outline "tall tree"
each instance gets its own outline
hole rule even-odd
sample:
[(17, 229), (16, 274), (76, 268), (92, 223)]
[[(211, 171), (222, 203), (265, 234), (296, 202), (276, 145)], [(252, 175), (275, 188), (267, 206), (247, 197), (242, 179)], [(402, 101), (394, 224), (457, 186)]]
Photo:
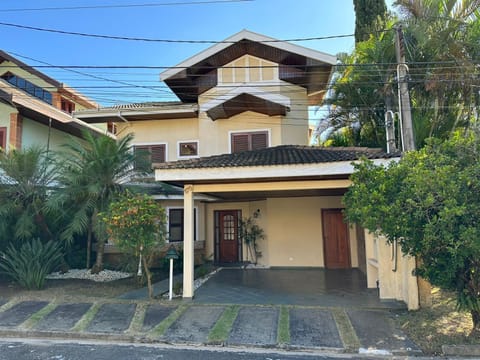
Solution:
[(474, 325), (473, 332), (480, 333), (480, 227), (478, 221), (480, 214), (480, 198), (474, 195), (480, 191), (480, 137), (478, 132), (462, 132), (442, 143), (439, 139), (431, 140), (422, 150), (409, 152), (397, 163), (391, 163), (389, 167), (376, 166), (371, 162), (365, 162), (356, 166), (356, 170), (351, 179), (353, 184), (345, 195), (346, 214), (349, 221), (356, 222), (373, 232), (380, 232), (385, 235), (388, 241), (398, 240), (404, 253), (421, 258), (421, 264), (416, 272), (434, 285), (456, 292), (458, 308), (470, 311)]
[(355, 42), (358, 43), (362, 41), (368, 40), (370, 36), (376, 29), (379, 19), (384, 19), (387, 12), (387, 8), (384, 0), (353, 0), (354, 5), (355, 17)]
[(69, 206), (69, 210), (73, 211), (70, 224), (62, 235), (66, 238), (71, 238), (76, 234), (87, 234), (87, 267), (89, 267), (89, 257), (93, 236), (97, 242), (97, 251), (96, 262), (92, 269), (94, 273), (103, 270), (104, 246), (107, 240), (107, 235), (105, 227), (98, 217), (98, 213), (107, 211), (109, 204), (114, 200), (115, 196), (123, 190), (123, 184), (137, 173), (134, 167), (136, 156), (131, 150), (130, 145), (133, 135), (128, 135), (118, 141), (106, 136), (95, 137), (90, 132), (83, 132), (84, 141), (72, 138), (70, 142), (65, 145), (65, 151), (60, 154), (62, 171), (59, 180), (61, 187), (55, 201)]

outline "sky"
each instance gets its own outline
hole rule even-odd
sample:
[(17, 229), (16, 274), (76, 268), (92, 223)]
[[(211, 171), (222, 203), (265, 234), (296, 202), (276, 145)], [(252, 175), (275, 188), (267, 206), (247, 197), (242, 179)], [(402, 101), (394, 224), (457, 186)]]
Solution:
[[(133, 68), (124, 69), (66, 68), (37, 68), (42, 72), (77, 89), (103, 106), (132, 102), (177, 100), (158, 79), (163, 67), (174, 66), (182, 61), (211, 46), (211, 44), (119, 40), (70, 35), (40, 31), (4, 25), (8, 24), (90, 34), (169, 40), (220, 41), (244, 29), (282, 40), (353, 34), (355, 19), (352, 0), (114, 0), (1, 0), (0, 5), (0, 19), (1, 49), (32, 66), (40, 65), (105, 67), (128, 66)], [(351, 52), (354, 44), (353, 36), (337, 38), (294, 42), (297, 44), (334, 55), (340, 52)], [(140, 69), (146, 67), (160, 67), (153, 69)]]

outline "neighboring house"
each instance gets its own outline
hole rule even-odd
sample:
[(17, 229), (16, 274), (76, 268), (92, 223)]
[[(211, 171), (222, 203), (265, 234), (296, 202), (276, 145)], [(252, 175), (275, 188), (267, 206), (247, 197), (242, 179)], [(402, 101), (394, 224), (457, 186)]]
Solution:
[(336, 58), (330, 55), (244, 30), (162, 73), (161, 78), (179, 98), (180, 102), (132, 104), (100, 109), (75, 112), (75, 117), (89, 123), (115, 123), (118, 137), (131, 132), (135, 134), (134, 150), (149, 152), (157, 181), (165, 182), (183, 189), (183, 196), (162, 199), (162, 204), (167, 208), (170, 243), (184, 243), (184, 298), (194, 297), (193, 280), (194, 250), (202, 250), (205, 256), (211, 255), (217, 263), (239, 263), (248, 259), (246, 249), (239, 237), (239, 218), (255, 217), (267, 237), (259, 242), (259, 265), (278, 267), (322, 267), (334, 269), (358, 268), (366, 274), (369, 287), (380, 287), (380, 298), (404, 300), (411, 309), (418, 308), (417, 280), (411, 273), (415, 266), (415, 259), (399, 257), (392, 272), (391, 249), (383, 242), (355, 226), (343, 223), (341, 198), (350, 184), (349, 176), (353, 171), (352, 161), (365, 157), (383, 165), (398, 158), (378, 150), (362, 148), (309, 148), (308, 106), (320, 103), (326, 91)]
[(5, 52), (0, 51), (0, 147), (5, 150), (12, 148), (18, 149), (36, 145), (43, 146), (49, 149), (53, 149), (66, 142), (68, 134), (80, 137), (82, 129), (86, 129), (103, 135), (106, 131), (87, 124), (77, 119), (72, 118), (71, 114), (74, 110), (95, 108), (99, 106), (81, 94), (31, 67)]

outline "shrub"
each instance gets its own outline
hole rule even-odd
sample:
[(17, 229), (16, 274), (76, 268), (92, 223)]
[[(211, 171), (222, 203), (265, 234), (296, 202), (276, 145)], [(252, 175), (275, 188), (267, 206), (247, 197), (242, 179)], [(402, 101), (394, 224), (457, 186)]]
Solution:
[(62, 259), (62, 253), (60, 244), (50, 241), (43, 243), (38, 238), (24, 243), (17, 249), (12, 243), (10, 245), (0, 259), (0, 268), (17, 283), (27, 289), (41, 289), (44, 285), (46, 277), (55, 267), (59, 265)]

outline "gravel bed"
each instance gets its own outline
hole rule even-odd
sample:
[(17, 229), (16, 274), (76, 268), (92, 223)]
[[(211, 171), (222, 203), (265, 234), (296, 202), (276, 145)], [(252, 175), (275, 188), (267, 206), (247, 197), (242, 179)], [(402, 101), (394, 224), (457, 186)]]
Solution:
[(118, 271), (106, 270), (101, 271), (97, 274), (92, 274), (89, 269), (71, 269), (66, 272), (55, 272), (48, 275), (46, 279), (78, 279), (91, 280), (97, 282), (108, 282), (117, 280), (127, 278), (133, 275), (128, 273)]

